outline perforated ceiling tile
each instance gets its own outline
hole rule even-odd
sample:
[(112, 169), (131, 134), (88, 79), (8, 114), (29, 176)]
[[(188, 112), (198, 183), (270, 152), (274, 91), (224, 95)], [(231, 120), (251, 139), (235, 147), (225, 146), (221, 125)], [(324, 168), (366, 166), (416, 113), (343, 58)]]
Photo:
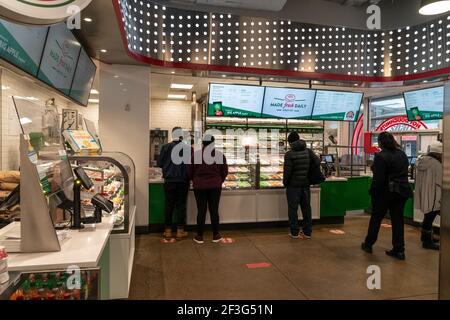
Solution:
[(246, 68), (342, 75), (372, 77), (386, 77), (405, 76), (443, 69), (450, 66), (450, 17), (417, 26), (387, 31), (372, 31), (314, 25), (288, 21), (246, 17), (221, 13), (208, 13), (170, 8), (149, 1), (127, 0), (116, 0), (122, 15), (122, 20), (129, 50), (138, 56), (159, 61), (161, 65), (168, 62), (175, 67), (177, 63), (189, 66), (211, 65), (228, 68)]

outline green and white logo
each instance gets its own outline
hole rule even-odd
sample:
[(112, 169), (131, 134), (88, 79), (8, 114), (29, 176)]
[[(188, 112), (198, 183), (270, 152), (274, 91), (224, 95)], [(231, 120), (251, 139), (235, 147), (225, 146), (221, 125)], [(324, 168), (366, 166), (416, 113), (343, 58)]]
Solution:
[(90, 4), (92, 0), (0, 0), (0, 16), (1, 16), (20, 23), (35, 24), (47, 25), (56, 23), (67, 19), (79, 13)]
[(41, 7), (45, 7), (52, 8), (59, 7), (71, 4), (72, 3), (76, 1), (74, 0), (16, 0), (16, 1), (34, 6)]

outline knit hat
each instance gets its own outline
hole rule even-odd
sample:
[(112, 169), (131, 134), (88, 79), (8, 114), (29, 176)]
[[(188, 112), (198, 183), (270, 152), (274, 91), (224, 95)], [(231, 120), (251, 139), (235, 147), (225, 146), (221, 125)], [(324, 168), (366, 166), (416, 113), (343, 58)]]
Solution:
[(429, 150), (430, 153), (435, 153), (442, 154), (443, 152), (443, 147), (441, 142), (434, 142), (434, 143), (430, 145)]

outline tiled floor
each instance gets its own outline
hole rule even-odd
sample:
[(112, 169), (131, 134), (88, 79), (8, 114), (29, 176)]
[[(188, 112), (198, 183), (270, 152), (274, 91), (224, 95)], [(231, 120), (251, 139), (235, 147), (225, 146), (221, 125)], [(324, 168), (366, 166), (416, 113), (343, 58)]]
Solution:
[[(364, 237), (368, 222), (368, 217), (354, 217), (346, 219), (345, 224), (340, 226), (318, 226), (314, 228), (313, 241), (289, 240), (286, 229), (272, 229), (224, 232), (224, 236), (236, 239), (234, 244), (214, 244), (209, 241), (202, 245), (196, 244), (190, 239), (171, 244), (161, 244), (159, 234), (137, 236), (135, 261), (130, 292), (130, 299), (299, 299), (437, 299), (439, 253), (421, 249), (419, 241), (419, 229), (409, 226), (404, 227), (407, 246), (407, 261), (397, 261), (385, 255), (384, 250), (390, 248), (391, 228), (382, 228), (378, 242), (374, 248), (374, 255), (368, 255), (360, 250), (360, 244)], [(367, 269), (369, 265), (378, 265), (381, 270), (381, 290), (368, 290), (366, 285), (368, 276)], [(270, 267), (249, 269), (246, 264), (269, 263)], [(330, 233), (331, 229), (343, 230), (346, 234), (338, 235)]]

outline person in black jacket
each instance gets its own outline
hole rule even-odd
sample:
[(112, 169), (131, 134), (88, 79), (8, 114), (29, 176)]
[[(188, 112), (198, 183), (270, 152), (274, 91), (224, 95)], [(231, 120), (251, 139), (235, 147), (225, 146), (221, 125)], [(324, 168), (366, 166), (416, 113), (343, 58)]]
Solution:
[(172, 131), (173, 141), (163, 146), (160, 153), (157, 163), (158, 167), (162, 168), (164, 181), (165, 201), (165, 226), (164, 239), (172, 239), (172, 220), (175, 209), (177, 213), (177, 230), (176, 239), (186, 238), (189, 234), (185, 231), (187, 204), (187, 198), (189, 187), (188, 166), (191, 156), (191, 147), (183, 142), (183, 130), (179, 127), (175, 127)]
[[(312, 162), (315, 166), (320, 166), (320, 161), (316, 155), (310, 150), (306, 148), (306, 142), (300, 139), (298, 133), (293, 132), (289, 134), (288, 139), (291, 149), (285, 154), (284, 167), (283, 183), (286, 188), (286, 192), (288, 204), (288, 211), (290, 227), (290, 236), (294, 239), (311, 239), (312, 231), (312, 213), (310, 201), (311, 197), (309, 175)], [(298, 210), (299, 204), (301, 209), (303, 218), (302, 231), (299, 230), (298, 215)]]
[(409, 164), (407, 156), (400, 148), (393, 135), (387, 132), (381, 132), (378, 138), (379, 146), (382, 152), (376, 153), (372, 167), (373, 177), (370, 193), (372, 198), (372, 214), (369, 225), (367, 237), (362, 244), (362, 249), (368, 253), (372, 253), (372, 247), (377, 240), (381, 224), (388, 211), (390, 213), (392, 228), (392, 239), (393, 249), (385, 252), (387, 255), (401, 260), (405, 260), (404, 223), (404, 209), (406, 201), (412, 194), (408, 181), (408, 168)]

